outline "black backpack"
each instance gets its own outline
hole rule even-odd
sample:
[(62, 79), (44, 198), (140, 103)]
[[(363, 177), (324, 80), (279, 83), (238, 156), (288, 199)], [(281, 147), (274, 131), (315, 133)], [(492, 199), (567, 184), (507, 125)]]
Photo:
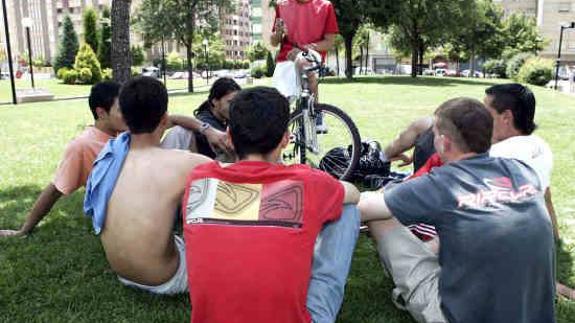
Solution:
[[(390, 162), (385, 159), (379, 143), (373, 140), (367, 140), (361, 142), (359, 162), (353, 171), (350, 180), (355, 182), (362, 181), (369, 175), (388, 176), (390, 172)], [(319, 168), (324, 171), (337, 178), (342, 177), (332, 167), (328, 167), (329, 164), (333, 164), (333, 161), (336, 160), (338, 164), (343, 163), (349, 165), (351, 158), (351, 146), (345, 147), (337, 147), (330, 150), (322, 159), (319, 164)]]

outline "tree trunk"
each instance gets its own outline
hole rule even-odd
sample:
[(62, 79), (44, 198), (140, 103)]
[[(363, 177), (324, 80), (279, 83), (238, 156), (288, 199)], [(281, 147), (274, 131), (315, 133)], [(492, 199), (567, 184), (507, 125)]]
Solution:
[(366, 55), (365, 66), (366, 68), (365, 75), (367, 75), (367, 71), (369, 64), (368, 65), (369, 61), (369, 29), (367, 32), (366, 50)]
[(474, 78), (475, 76), (476, 65), (475, 54), (475, 46), (472, 46), (471, 50), (470, 65), (470, 77)]
[(422, 40), (421, 39), (419, 43), (418, 54), (418, 75), (420, 75), (420, 77), (423, 73), (423, 69), (424, 51), (425, 51), (424, 44)]
[(188, 1), (188, 11), (187, 9), (188, 14), (185, 27), (187, 31), (187, 40), (185, 45), (186, 49), (186, 54), (188, 77), (188, 92), (194, 92), (193, 75), (193, 64), (192, 59), (194, 55), (192, 49), (193, 42), (195, 29), (195, 8), (191, 5), (191, 1)]
[(353, 35), (348, 35), (348, 37), (344, 38), (345, 49), (346, 61), (346, 66), (345, 71), (346, 77), (348, 80), (352, 80), (353, 78), (352, 54), (352, 49)]
[(336, 69), (337, 69), (336, 73), (338, 77), (340, 76), (340, 72), (339, 55), (339, 46), (335, 46), (336, 65)]
[(361, 75), (363, 70), (363, 46), (360, 45), (359, 48), (360, 46), (360, 50), (359, 65), (359, 75)]
[(411, 70), (411, 76), (412, 78), (416, 78), (417, 74), (417, 70), (418, 54), (418, 46), (416, 41), (412, 42), (412, 51)]
[(123, 83), (131, 78), (131, 64), (130, 41), (130, 12), (131, 0), (112, 0), (111, 18), (112, 38), (111, 51), (111, 55), (113, 74), (113, 79), (118, 82)]

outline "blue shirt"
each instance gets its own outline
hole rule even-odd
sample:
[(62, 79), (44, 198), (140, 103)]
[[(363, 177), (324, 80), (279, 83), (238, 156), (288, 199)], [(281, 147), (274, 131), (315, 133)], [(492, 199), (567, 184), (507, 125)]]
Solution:
[(125, 132), (114, 139), (109, 140), (97, 157), (87, 182), (83, 209), (86, 215), (92, 218), (94, 231), (97, 235), (102, 231), (106, 218), (107, 205), (121, 171), (125, 159), (128, 153), (130, 145), (130, 134)]

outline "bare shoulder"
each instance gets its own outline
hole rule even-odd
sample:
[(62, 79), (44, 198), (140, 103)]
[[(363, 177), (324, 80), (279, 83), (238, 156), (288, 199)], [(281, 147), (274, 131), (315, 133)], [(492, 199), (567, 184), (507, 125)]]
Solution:
[(166, 156), (181, 169), (188, 171), (194, 168), (199, 165), (212, 161), (213, 160), (203, 155), (182, 150), (164, 150), (167, 154)]
[(424, 132), (433, 126), (433, 117), (429, 116), (428, 116), (417, 119), (410, 124), (409, 128), (418, 134), (420, 134)]

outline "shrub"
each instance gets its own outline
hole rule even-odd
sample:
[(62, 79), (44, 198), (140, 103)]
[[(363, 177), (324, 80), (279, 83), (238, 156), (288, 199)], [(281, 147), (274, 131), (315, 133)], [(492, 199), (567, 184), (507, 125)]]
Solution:
[(63, 67), (59, 69), (56, 74), (56, 77), (61, 80), (64, 80), (65, 76), (65, 75), (70, 69), (66, 67)]
[(74, 70), (80, 71), (84, 68), (89, 68), (92, 74), (91, 80), (86, 84), (94, 84), (102, 80), (101, 67), (96, 55), (92, 49), (88, 44), (83, 44), (77, 54), (74, 66)]
[(75, 70), (67, 70), (63, 75), (63, 80), (65, 84), (74, 84), (77, 82), (78, 78), (78, 72)]
[(84, 67), (77, 71), (78, 78), (77, 81), (82, 84), (90, 84), (92, 80), (92, 73), (90, 69), (86, 67)]
[(108, 81), (112, 80), (112, 69), (110, 68), (106, 68), (102, 70), (102, 78), (104, 81)]
[(517, 74), (522, 66), (525, 62), (528, 59), (533, 57), (533, 55), (529, 53), (519, 53), (511, 58), (507, 63), (506, 74), (508, 78), (516, 79)]
[(266, 61), (266, 66), (265, 75), (268, 77), (272, 77), (275, 69), (275, 62), (270, 51), (269, 53), (268, 51)]
[(174, 51), (167, 56), (166, 60), (167, 70), (172, 71), (179, 70), (183, 70), (182, 61), (183, 63), (182, 58), (178, 52)]
[(517, 75), (517, 80), (524, 83), (528, 83), (533, 85), (544, 86), (552, 79), (553, 75), (553, 62), (552, 60), (536, 57), (530, 59), (526, 61), (520, 69)]
[(236, 69), (241, 69), (243, 65), (241, 61), (237, 60), (233, 61), (233, 68)]
[(242, 63), (242, 67), (243, 69), (247, 69), (250, 68), (250, 61), (248, 60), (244, 60)]
[(257, 79), (258, 79), (263, 77), (265, 73), (265, 69), (264, 66), (258, 66), (260, 67), (256, 67), (252, 68), (251, 72), (251, 76)]
[(140, 69), (138, 67), (132, 66), (131, 69), (131, 76), (134, 77), (140, 75), (141, 73)]
[(483, 66), (484, 70), (485, 73), (495, 75), (500, 78), (505, 78), (506, 76), (506, 70), (507, 66), (506, 62), (502, 59), (497, 60), (495, 59), (491, 59), (487, 61), (486, 61)]
[(132, 65), (135, 66), (142, 66), (145, 60), (145, 53), (142, 47), (140, 46), (133, 46), (131, 47)]
[(233, 69), (233, 61), (229, 60), (224, 60), (223, 64), (223, 68), (226, 69)]

